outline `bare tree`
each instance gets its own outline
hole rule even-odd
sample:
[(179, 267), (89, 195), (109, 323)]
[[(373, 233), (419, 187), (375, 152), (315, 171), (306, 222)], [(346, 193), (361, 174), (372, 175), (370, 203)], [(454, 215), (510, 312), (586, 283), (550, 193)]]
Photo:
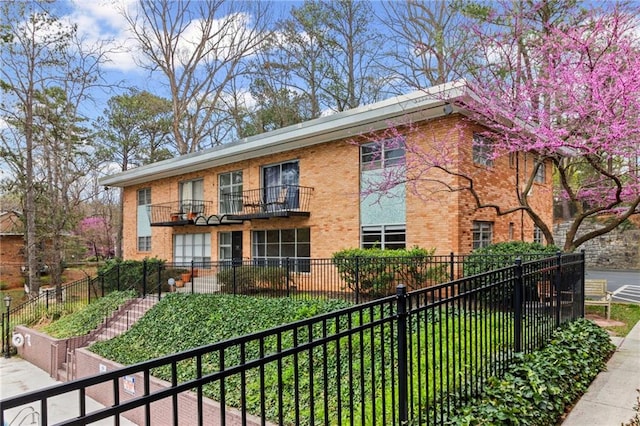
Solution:
[(474, 62), (475, 58), (473, 47), (469, 41), (471, 35), (466, 24), (467, 19), (454, 1), (448, 0), (425, 1), (419, 0), (400, 1), (386, 1), (384, 8), (385, 13), (379, 19), (389, 30), (391, 35), (382, 63), (395, 77), (389, 81), (398, 93), (403, 93), (408, 89), (421, 89), (454, 80), (465, 74)]
[[(78, 118), (80, 106), (88, 99), (88, 89), (102, 84), (100, 68), (105, 52), (101, 45), (87, 46), (78, 38), (75, 27), (64, 24), (45, 9), (47, 3), (31, 2), (2, 2), (1, 8), (2, 48), (0, 52), (3, 65), (0, 69), (0, 87), (4, 95), (0, 107), (0, 113), (6, 125), (0, 130), (1, 156), (2, 161), (12, 174), (5, 182), (6, 188), (23, 194), (22, 206), (24, 217), (29, 289), (31, 293), (38, 293), (40, 281), (38, 273), (43, 260), (39, 251), (43, 243), (37, 227), (38, 220), (53, 214), (64, 214), (69, 205), (57, 204), (52, 205), (40, 204), (47, 199), (44, 195), (43, 186), (56, 183), (52, 180), (42, 179), (37, 166), (42, 165), (45, 155), (59, 154), (50, 142), (63, 140), (71, 141), (70, 133), (49, 138), (54, 127), (59, 131), (74, 133), (73, 126), (62, 130), (60, 126), (52, 126), (51, 120)], [(65, 156), (59, 176), (71, 176), (67, 168), (79, 166), (76, 159)], [(48, 91), (55, 89), (61, 93), (54, 109), (44, 103)], [(67, 188), (57, 187), (61, 195)], [(45, 115), (51, 119), (47, 122)], [(41, 126), (49, 126), (48, 130)]]
[(231, 82), (247, 72), (246, 59), (254, 53), (266, 37), (267, 7), (261, 2), (217, 0), (199, 2), (163, 0), (140, 0), (136, 12), (123, 12), (139, 45), (144, 58), (140, 65), (147, 69), (154, 75), (159, 74), (170, 93), (173, 111), (172, 131), (178, 152), (184, 154), (224, 142), (214, 137), (217, 124), (227, 119), (228, 112), (224, 106), (224, 95)]

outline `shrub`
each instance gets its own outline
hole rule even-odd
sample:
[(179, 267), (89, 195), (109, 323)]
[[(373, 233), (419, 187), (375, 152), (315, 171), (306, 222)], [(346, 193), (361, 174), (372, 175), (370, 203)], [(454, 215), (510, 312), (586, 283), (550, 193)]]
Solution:
[(333, 262), (341, 276), (351, 290), (377, 297), (395, 293), (394, 284), (405, 283), (410, 289), (414, 289), (447, 281), (447, 264), (434, 264), (433, 259), (434, 249), (429, 250), (415, 247), (408, 250), (385, 250), (376, 248), (368, 249), (347, 249), (334, 253), (332, 257)]
[(293, 282), (292, 278), (287, 272), (286, 267), (273, 266), (245, 265), (238, 267), (231, 267), (220, 270), (217, 275), (217, 280), (221, 287), (221, 291), (225, 293), (246, 294), (251, 294), (264, 291), (271, 292), (286, 292), (287, 288), (287, 283), (292, 284)]
[[(105, 292), (117, 290), (122, 290), (135, 289), (138, 293), (142, 293), (144, 273), (143, 275), (144, 265), (145, 261), (147, 265), (147, 272), (158, 271), (163, 267), (165, 260), (155, 259), (146, 259), (142, 261), (114, 259), (106, 261), (104, 265), (98, 269), (98, 276), (103, 280)], [(155, 280), (147, 280), (155, 284)]]
[(79, 310), (64, 316), (48, 325), (43, 328), (46, 333), (55, 338), (65, 338), (84, 335), (96, 328), (102, 321), (123, 304), (135, 296), (134, 291), (131, 290), (122, 292), (113, 292), (101, 298)]
[(607, 333), (592, 322), (584, 319), (579, 319), (556, 331), (550, 343), (542, 350), (526, 355), (520, 355), (516, 362), (508, 368), (503, 378), (494, 377), (489, 379), (482, 395), (469, 401), (457, 410), (448, 420), (447, 424), (464, 425), (498, 424), (511, 425), (523, 424), (532, 425), (547, 425), (554, 424), (565, 409), (584, 393), (597, 374), (604, 369), (606, 360), (614, 348)]
[(554, 256), (560, 249), (554, 245), (545, 246), (541, 244), (532, 242), (512, 241), (493, 244), (473, 251), (464, 261), (463, 266), (465, 276), (470, 276), (509, 266), (513, 264), (517, 257), (521, 257), (524, 261), (538, 259), (543, 255)]

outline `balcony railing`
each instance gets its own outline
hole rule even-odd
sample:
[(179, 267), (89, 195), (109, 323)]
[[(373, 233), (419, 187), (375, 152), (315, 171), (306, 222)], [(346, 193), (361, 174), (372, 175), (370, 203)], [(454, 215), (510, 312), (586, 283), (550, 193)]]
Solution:
[(310, 216), (309, 203), (313, 188), (294, 185), (282, 185), (255, 189), (221, 195), (220, 204), (216, 206), (212, 201), (196, 200), (187, 200), (149, 205), (150, 226), (216, 225), (239, 223), (244, 220), (259, 219), (274, 217)]
[(198, 218), (207, 217), (215, 213), (213, 210), (213, 202), (201, 200), (184, 200), (180, 201), (171, 202), (149, 205), (150, 224), (153, 226), (176, 226), (194, 224)]

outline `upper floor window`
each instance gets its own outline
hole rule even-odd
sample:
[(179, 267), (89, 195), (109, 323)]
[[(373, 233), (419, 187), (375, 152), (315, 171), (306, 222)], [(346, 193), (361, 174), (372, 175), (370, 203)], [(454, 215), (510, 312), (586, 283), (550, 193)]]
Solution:
[(363, 170), (369, 170), (382, 169), (393, 166), (405, 164), (406, 151), (404, 138), (399, 137), (397, 138), (389, 139), (378, 142), (370, 143), (361, 145), (361, 166)]
[(231, 171), (233, 172), (224, 173), (219, 175), (219, 212), (223, 214), (228, 213), (239, 212), (242, 208), (243, 175), (243, 171)]
[(150, 205), (151, 203), (151, 189), (149, 188), (145, 188), (137, 191), (137, 205), (139, 206), (143, 206)]
[(473, 162), (480, 165), (491, 166), (493, 165), (493, 142), (488, 138), (480, 134), (474, 133), (473, 137), (472, 150)]
[(473, 250), (480, 248), (485, 247), (492, 244), (493, 230), (493, 222), (479, 221), (474, 221), (472, 230), (473, 238)]
[(261, 196), (263, 202), (275, 209), (279, 209), (286, 205), (286, 209), (295, 209), (299, 207), (299, 180), (300, 176), (299, 163), (297, 160), (262, 167), (262, 178), (264, 190)]
[(184, 181), (179, 183), (179, 197), (183, 212), (189, 212), (202, 213), (204, 207), (203, 203), (204, 195), (204, 179), (195, 179), (197, 180)]
[(534, 181), (538, 183), (544, 183), (546, 178), (546, 171), (545, 164), (546, 163), (543, 162), (539, 163), (535, 172)]

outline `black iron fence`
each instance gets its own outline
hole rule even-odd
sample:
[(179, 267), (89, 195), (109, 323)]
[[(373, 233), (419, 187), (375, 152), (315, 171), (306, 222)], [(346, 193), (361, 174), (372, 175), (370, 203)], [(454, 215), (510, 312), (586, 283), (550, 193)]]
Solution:
[[(367, 301), (393, 294), (397, 285), (402, 282), (410, 291), (503, 267), (513, 263), (518, 256), (524, 261), (545, 258), (549, 254), (493, 255), (451, 255), (436, 255), (421, 257), (388, 257), (376, 258), (358, 257), (343, 259), (277, 258), (236, 259), (227, 261), (186, 262), (174, 263), (151, 259), (141, 262), (128, 262), (116, 263), (93, 278), (88, 277), (57, 289), (50, 289), (23, 304), (15, 306), (1, 316), (2, 351), (7, 352), (10, 339), (10, 331), (17, 325), (31, 325), (45, 316), (54, 317), (60, 313), (73, 311), (113, 291), (135, 290), (136, 298), (147, 298), (154, 295), (159, 301), (165, 293), (176, 292), (243, 294), (266, 297), (321, 298), (341, 299), (356, 303)], [(145, 312), (147, 307), (136, 304), (128, 304), (128, 315), (136, 318)], [(104, 323), (108, 322), (113, 313), (105, 312)]]
[[(566, 254), (523, 263), (520, 259), (513, 265), (408, 292), (405, 285), (397, 283), (395, 294), (332, 313), (156, 359), (0, 401), (0, 422), (7, 420), (8, 412), (33, 402), (39, 406), (43, 426), (48, 424), (47, 415), (52, 399), (67, 394), (80, 401), (78, 415), (59, 424), (85, 424), (109, 418), (116, 420), (122, 413), (140, 424), (324, 424), (443, 424), (457, 407), (483, 391), (487, 378), (502, 375), (517, 354), (530, 352), (544, 346), (557, 325), (583, 316), (584, 254)], [(106, 408), (87, 413), (85, 399), (93, 391), (103, 395)], [(125, 391), (134, 382), (140, 385), (135, 393)], [(166, 381), (159, 387), (154, 385), (156, 376)]]

